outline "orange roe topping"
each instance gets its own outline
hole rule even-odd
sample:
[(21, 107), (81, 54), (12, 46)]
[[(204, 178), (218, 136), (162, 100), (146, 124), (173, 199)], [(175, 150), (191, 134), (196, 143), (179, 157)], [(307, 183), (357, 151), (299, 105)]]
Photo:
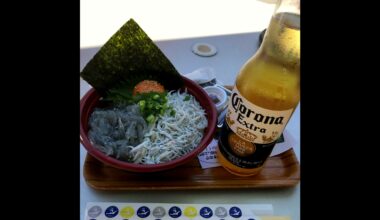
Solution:
[(149, 80), (144, 80), (140, 82), (134, 87), (133, 94), (134, 95), (136, 95), (138, 93), (143, 93), (154, 92), (163, 93), (165, 90), (163, 86), (159, 83), (157, 81)]

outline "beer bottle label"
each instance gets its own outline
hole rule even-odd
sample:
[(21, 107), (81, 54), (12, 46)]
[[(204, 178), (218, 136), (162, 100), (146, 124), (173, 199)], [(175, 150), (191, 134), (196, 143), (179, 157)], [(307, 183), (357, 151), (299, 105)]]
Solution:
[(250, 102), (241, 95), (235, 86), (232, 92), (231, 97), (228, 104), (228, 111), (226, 117), (226, 121), (229, 126), (233, 132), (241, 138), (247, 141), (262, 144), (270, 143), (276, 140), (281, 134), (292, 114), (293, 108), (288, 110), (282, 111), (275, 111), (262, 108)]
[(219, 141), (220, 151), (229, 161), (237, 166), (244, 168), (256, 168), (262, 166), (266, 159), (270, 154), (277, 140), (280, 136), (288, 121), (293, 111), (293, 109), (282, 111), (275, 111), (262, 108), (250, 102), (241, 95), (235, 86), (230, 97), (228, 105), (228, 110)]

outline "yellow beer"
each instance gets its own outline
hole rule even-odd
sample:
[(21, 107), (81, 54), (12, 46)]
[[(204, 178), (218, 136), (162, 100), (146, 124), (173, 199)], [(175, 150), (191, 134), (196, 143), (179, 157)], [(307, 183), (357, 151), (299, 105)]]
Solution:
[(228, 105), (228, 112), (221, 133), (218, 143), (219, 147), (217, 153), (218, 159), (222, 166), (232, 173), (241, 176), (248, 176), (257, 174), (262, 168), (266, 160), (269, 156), (277, 140), (280, 136), (300, 100), (300, 15), (286, 12), (281, 12), (273, 15), (261, 46), (255, 55), (247, 61), (240, 71), (236, 79), (235, 86)]

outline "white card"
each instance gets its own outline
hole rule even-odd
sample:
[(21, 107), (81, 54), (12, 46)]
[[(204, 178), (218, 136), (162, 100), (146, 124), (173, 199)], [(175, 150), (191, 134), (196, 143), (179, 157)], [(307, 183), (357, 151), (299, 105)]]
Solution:
[(204, 169), (208, 168), (221, 166), (216, 157), (216, 151), (218, 146), (217, 141), (218, 143), (217, 139), (213, 139), (206, 149), (198, 155), (198, 158), (202, 168)]

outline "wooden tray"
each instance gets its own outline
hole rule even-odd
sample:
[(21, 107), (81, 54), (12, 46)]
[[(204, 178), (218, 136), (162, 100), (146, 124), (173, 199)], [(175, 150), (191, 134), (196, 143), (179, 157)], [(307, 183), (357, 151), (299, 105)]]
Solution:
[(144, 174), (133, 173), (117, 169), (104, 164), (87, 153), (84, 165), (84, 177), (88, 185), (94, 189), (103, 190), (173, 190), (202, 189), (251, 188), (268, 188), (291, 187), (297, 184), (300, 179), (300, 169), (299, 162), (292, 148), (282, 154), (269, 158), (260, 174), (252, 177), (239, 177), (231, 174), (221, 167), (202, 169), (197, 158), (188, 163), (171, 170), (156, 173)]

